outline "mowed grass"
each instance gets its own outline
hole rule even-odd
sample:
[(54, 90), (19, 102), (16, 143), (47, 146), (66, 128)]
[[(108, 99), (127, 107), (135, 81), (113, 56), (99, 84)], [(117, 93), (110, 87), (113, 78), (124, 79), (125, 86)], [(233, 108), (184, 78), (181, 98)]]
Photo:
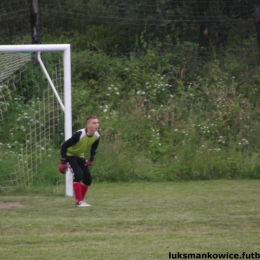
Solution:
[(162, 259), (169, 259), (169, 252), (174, 253), (226, 253), (259, 252), (260, 230), (260, 180), (231, 180), (229, 181), (210, 181), (159, 183), (107, 183), (93, 184), (89, 190), (87, 201), (94, 206), (87, 208), (75, 208), (74, 199), (60, 195), (46, 195), (18, 193), (14, 194), (8, 193), (0, 193), (0, 202), (13, 202), (22, 204), (23, 208), (0, 208), (0, 258), (5, 260), (28, 259), (64, 259)]

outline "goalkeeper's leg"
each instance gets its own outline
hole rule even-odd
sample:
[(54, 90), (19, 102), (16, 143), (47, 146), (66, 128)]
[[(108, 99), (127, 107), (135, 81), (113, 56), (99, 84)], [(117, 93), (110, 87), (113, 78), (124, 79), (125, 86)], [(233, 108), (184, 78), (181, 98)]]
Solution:
[(82, 186), (81, 182), (83, 178), (83, 172), (79, 164), (78, 163), (79, 158), (75, 157), (67, 157), (68, 162), (68, 166), (69, 166), (73, 175), (73, 187), (76, 204), (82, 201), (83, 200), (82, 195)]
[(82, 200), (84, 200), (86, 194), (90, 185), (91, 185), (92, 181), (92, 177), (88, 166), (83, 166), (82, 169), (83, 173), (82, 188), (81, 187), (82, 193)]

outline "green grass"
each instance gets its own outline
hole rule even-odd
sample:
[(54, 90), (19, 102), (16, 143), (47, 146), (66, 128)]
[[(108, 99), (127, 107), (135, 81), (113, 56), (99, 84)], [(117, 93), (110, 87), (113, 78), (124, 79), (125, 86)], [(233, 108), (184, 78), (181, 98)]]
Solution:
[(0, 202), (12, 202), (21, 203), (24, 207), (18, 208), (0, 209), (0, 251), (1, 259), (42, 259), (64, 259), (169, 259), (168, 252), (197, 253), (240, 253), (245, 252), (250, 253), (259, 251), (260, 227), (260, 217), (259, 198), (260, 182), (256, 180), (251, 180), (213, 181), (149, 183), (145, 182), (135, 183), (107, 183), (93, 184), (88, 193), (87, 201), (94, 206), (87, 208), (75, 208), (74, 199), (58, 195), (43, 195), (36, 193), (0, 193)]

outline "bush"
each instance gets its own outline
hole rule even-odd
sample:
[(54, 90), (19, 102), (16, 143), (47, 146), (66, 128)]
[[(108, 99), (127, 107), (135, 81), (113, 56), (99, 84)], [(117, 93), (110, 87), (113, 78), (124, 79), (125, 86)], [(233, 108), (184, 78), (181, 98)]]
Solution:
[[(199, 57), (192, 52), (197, 52), (196, 45), (189, 43), (184, 43), (175, 47), (172, 53), (161, 53), (158, 48), (151, 48), (147, 44), (144, 50), (138, 50), (138, 54), (132, 54), (127, 57), (116, 57), (107, 55), (102, 50), (94, 51), (88, 50), (73, 52), (72, 58), (73, 100), (73, 131), (84, 127), (86, 117), (91, 114), (98, 115), (100, 122), (101, 141), (96, 160), (92, 169), (94, 181), (161, 181), (233, 178), (259, 178), (260, 171), (259, 154), (260, 142), (258, 136), (260, 129), (259, 115), (260, 111), (257, 105), (259, 77), (253, 74), (253, 68), (246, 64), (245, 60), (239, 61), (236, 57), (241, 50), (227, 52), (225, 55), (196, 67)], [(39, 174), (35, 179), (36, 183), (44, 182), (52, 184), (59, 181), (60, 176), (56, 171), (59, 155), (59, 149), (57, 144), (53, 149), (52, 160), (49, 161), (53, 167), (45, 167), (49, 163), (45, 159), (39, 169)], [(12, 137), (7, 137), (24, 141), (18, 132)], [(21, 103), (21, 110), (30, 109)], [(249, 42), (243, 52), (252, 47)], [(56, 143), (61, 143), (58, 131)]]

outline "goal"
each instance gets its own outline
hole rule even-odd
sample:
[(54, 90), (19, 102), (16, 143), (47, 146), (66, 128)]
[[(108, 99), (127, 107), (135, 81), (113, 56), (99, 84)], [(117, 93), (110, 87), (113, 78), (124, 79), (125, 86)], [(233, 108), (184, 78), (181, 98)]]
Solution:
[[(0, 188), (11, 187), (27, 187), (36, 184), (41, 184), (45, 182), (48, 184), (56, 184), (64, 180), (63, 176), (58, 171), (60, 144), (72, 136), (71, 89), (71, 56), (69, 44), (54, 44), (44, 45), (40, 44), (38, 45), (0, 45), (0, 163), (1, 169)], [(72, 183), (72, 174), (67, 171), (65, 179), (65, 192), (66, 196), (73, 196)]]

